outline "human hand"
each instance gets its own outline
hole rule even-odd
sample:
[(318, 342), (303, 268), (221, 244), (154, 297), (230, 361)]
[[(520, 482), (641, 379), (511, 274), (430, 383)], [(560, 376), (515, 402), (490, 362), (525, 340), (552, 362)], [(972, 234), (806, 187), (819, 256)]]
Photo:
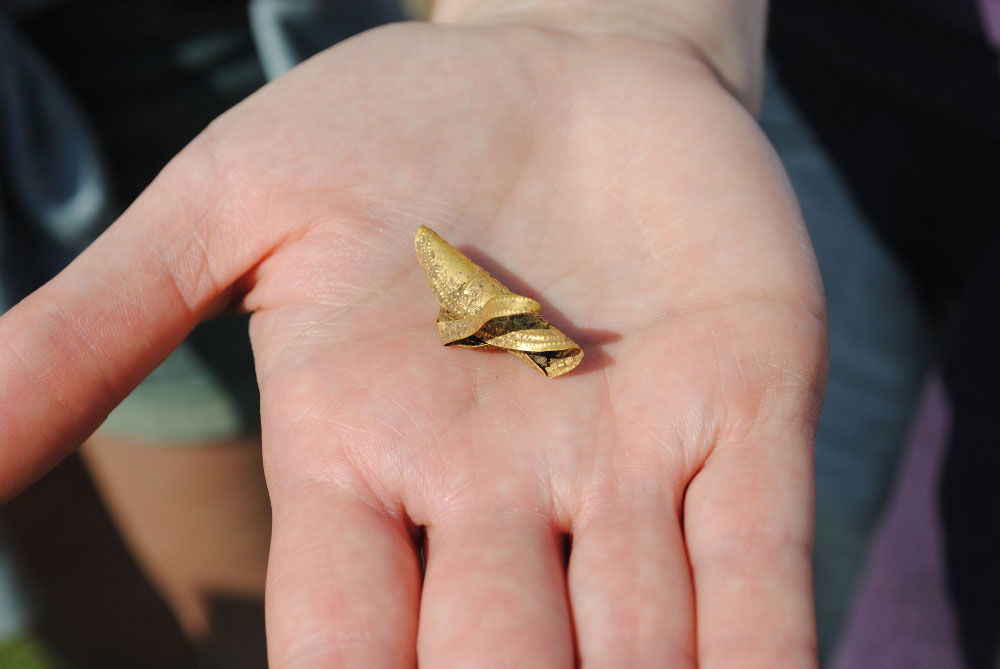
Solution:
[[(201, 319), (237, 298), (248, 311), (261, 393), (265, 466), (275, 519), (266, 598), (271, 666), (404, 666), (533, 666), (627, 666), (810, 666), (815, 663), (810, 587), (811, 441), (823, 383), (825, 335), (821, 289), (806, 234), (781, 169), (751, 117), (686, 45), (616, 32), (562, 31), (524, 20), (468, 26), (399, 25), (364, 34), (315, 58), (221, 117), (170, 165), (114, 226), (67, 270), (0, 320), (0, 492), (10, 495), (67, 452)], [(441, 348), (434, 323), (437, 308), (412, 251), (413, 233), (424, 223), (461, 249), (473, 244), (486, 268), (520, 278), (511, 288), (543, 302), (543, 312), (589, 354), (577, 371), (553, 382), (506, 355)], [(428, 568), (422, 578), (414, 538), (426, 527)], [(560, 545), (563, 533), (573, 537), (567, 570)]]

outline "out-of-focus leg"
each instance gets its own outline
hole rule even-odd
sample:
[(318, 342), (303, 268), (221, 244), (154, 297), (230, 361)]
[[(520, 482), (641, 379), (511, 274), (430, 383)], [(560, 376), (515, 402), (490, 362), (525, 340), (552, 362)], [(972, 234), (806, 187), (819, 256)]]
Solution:
[[(196, 641), (207, 642), (210, 647), (228, 647), (227, 630), (243, 636), (245, 643), (263, 648), (262, 606), (270, 531), (270, 509), (262, 469), (259, 436), (166, 448), (154, 442), (140, 442), (99, 432), (81, 451), (111, 513), (138, 561), (173, 609), (186, 632)], [(259, 632), (259, 644), (252, 643), (253, 634)]]

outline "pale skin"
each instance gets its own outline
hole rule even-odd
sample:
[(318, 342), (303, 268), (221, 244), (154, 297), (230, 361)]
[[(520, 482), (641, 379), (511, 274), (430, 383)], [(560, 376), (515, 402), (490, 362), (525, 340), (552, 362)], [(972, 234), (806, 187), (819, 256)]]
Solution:
[(210, 621), (213, 600), (221, 596), (259, 603), (263, 599), (270, 529), (270, 509), (262, 470), (260, 437), (256, 435), (229, 439), (178, 444), (124, 436), (102, 430), (87, 441), (80, 451), (105, 504), (139, 564), (171, 608), (188, 637), (199, 646), (224, 644)]
[[(60, 458), (199, 321), (235, 299), (248, 311), (262, 400), (263, 458), (273, 515), (266, 602), (269, 661), (275, 667), (519, 666), (815, 667), (810, 574), (812, 519), (811, 445), (825, 374), (825, 324), (821, 285), (793, 193), (747, 107), (758, 97), (752, 68), (733, 68), (694, 32), (669, 29), (678, 9), (652, 22), (595, 2), (572, 22), (559, 22), (565, 3), (498, 14), (488, 4), (443, 3), (438, 14), (454, 25), (396, 25), (360, 36), (320, 55), (220, 118), (171, 164), (113, 227), (65, 272), (0, 319), (0, 494), (11, 496)], [(434, 323), (437, 308), (412, 251), (413, 234), (420, 223), (518, 278), (567, 320), (559, 323), (589, 354), (578, 371), (548, 380), (508, 355), (441, 348)], [(426, 527), (427, 570), (421, 575), (417, 527)], [(567, 568), (561, 550), (564, 534), (573, 536)]]

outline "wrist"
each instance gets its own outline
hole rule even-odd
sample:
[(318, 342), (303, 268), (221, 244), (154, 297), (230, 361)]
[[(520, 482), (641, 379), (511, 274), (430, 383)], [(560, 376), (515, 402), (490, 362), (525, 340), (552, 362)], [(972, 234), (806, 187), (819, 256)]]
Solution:
[(747, 108), (756, 113), (759, 107), (763, 80), (763, 56), (767, 0), (582, 0), (434, 0), (431, 19), (436, 22), (482, 24), (523, 23), (562, 30), (578, 35), (618, 35), (659, 42), (667, 46), (685, 48), (705, 63), (719, 79)]

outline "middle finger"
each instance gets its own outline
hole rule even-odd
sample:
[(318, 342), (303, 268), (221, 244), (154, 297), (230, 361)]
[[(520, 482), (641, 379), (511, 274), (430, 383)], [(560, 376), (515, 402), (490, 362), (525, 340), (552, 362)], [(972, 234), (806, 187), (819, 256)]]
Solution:
[(510, 666), (556, 668), (573, 666), (574, 653), (559, 535), (545, 516), (529, 511), (486, 512), (470, 510), (428, 527), (428, 563), (419, 619), (418, 654), (421, 665), (436, 667)]

